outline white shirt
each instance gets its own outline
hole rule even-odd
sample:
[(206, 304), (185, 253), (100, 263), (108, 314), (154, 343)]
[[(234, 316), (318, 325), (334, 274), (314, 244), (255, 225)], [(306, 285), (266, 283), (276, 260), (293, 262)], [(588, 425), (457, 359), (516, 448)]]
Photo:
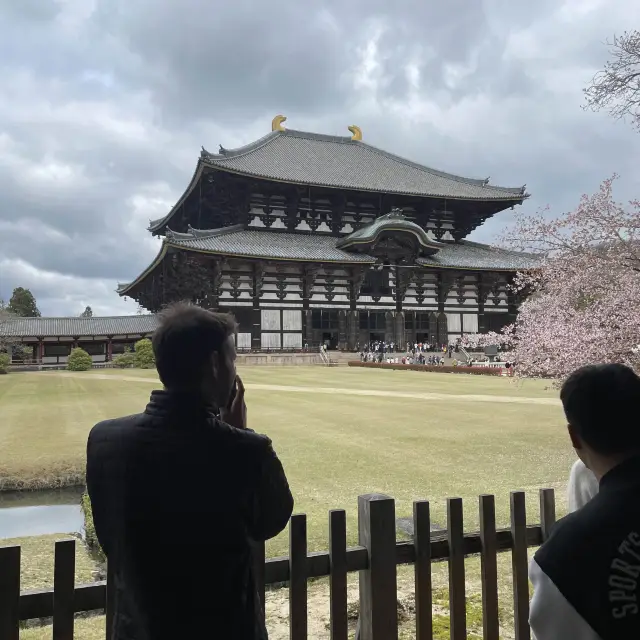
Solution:
[(599, 487), (598, 482), (593, 472), (588, 469), (581, 460), (577, 460), (572, 467), (570, 474), (567, 490), (567, 499), (569, 512), (577, 511), (593, 498), (598, 493)]
[(531, 562), (529, 568), (529, 577), (534, 589), (534, 593), (530, 606), (529, 622), (534, 640), (601, 640), (589, 624), (583, 619), (566, 599), (553, 582), (539, 567), (534, 558)]
[[(531, 601), (529, 618), (534, 640), (601, 640), (588, 623), (581, 617), (558, 589), (551, 579), (543, 572), (533, 558), (529, 568), (529, 576), (534, 589), (534, 594)], [(567, 488), (568, 509), (570, 513), (581, 508), (598, 493), (599, 487), (596, 477), (584, 464), (581, 460), (577, 460), (572, 467)]]

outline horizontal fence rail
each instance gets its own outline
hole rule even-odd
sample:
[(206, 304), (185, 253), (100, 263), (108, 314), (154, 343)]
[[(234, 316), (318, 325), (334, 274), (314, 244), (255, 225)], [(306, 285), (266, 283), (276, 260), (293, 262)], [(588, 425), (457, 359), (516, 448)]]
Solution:
[[(447, 500), (447, 530), (431, 532), (429, 501), (416, 501), (413, 506), (413, 541), (396, 541), (395, 501), (387, 496), (375, 494), (358, 497), (358, 546), (346, 548), (346, 514), (342, 509), (329, 512), (329, 551), (308, 553), (307, 548), (307, 520), (304, 514), (292, 516), (289, 527), (289, 556), (265, 559), (264, 543), (257, 544), (254, 551), (256, 580), (263, 606), (265, 602), (265, 585), (288, 583), (291, 640), (307, 638), (307, 582), (309, 578), (329, 577), (331, 640), (346, 640), (348, 632), (347, 603), (347, 573), (360, 572), (360, 614), (357, 636), (360, 640), (392, 640), (398, 637), (396, 565), (414, 564), (415, 570), (416, 640), (432, 639), (432, 600), (431, 563), (448, 560), (449, 570), (449, 608), (452, 640), (464, 640), (467, 636), (466, 620), (465, 557), (480, 554), (484, 638), (499, 640), (497, 553), (512, 550), (515, 640), (530, 640), (528, 623), (529, 603), (527, 567), (527, 549), (544, 543), (555, 521), (554, 489), (541, 489), (540, 494), (540, 524), (526, 525), (525, 492), (512, 492), (510, 502), (511, 527), (496, 530), (494, 497), (486, 494), (479, 497), (480, 532), (463, 533), (463, 500), (454, 497)], [(109, 580), (75, 586), (75, 539), (55, 542), (54, 588), (20, 592), (20, 547), (0, 547), (0, 639), (18, 640), (20, 621), (53, 617), (53, 640), (74, 640), (74, 613), (106, 610), (108, 627), (111, 623)]]

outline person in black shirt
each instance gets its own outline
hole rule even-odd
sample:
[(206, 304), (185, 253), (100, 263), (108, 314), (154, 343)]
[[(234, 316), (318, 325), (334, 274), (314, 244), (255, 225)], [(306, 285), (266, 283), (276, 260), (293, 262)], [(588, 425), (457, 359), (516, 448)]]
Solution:
[(230, 316), (207, 311), (194, 305), (178, 304), (164, 312), (152, 339), (156, 365), (164, 390), (154, 391), (143, 413), (98, 423), (90, 433), (87, 450), (87, 482), (97, 536), (114, 574), (115, 608), (112, 640), (177, 640), (183, 638), (232, 638), (240, 640), (263, 640), (267, 637), (262, 610), (254, 578), (254, 542), (269, 539), (284, 529), (292, 512), (293, 500), (284, 472), (268, 438), (248, 429), (243, 385), (235, 371), (234, 322)]
[(623, 640), (640, 638), (640, 429), (638, 425), (640, 402), (640, 378), (629, 368), (620, 364), (587, 366), (576, 371), (565, 381), (560, 394), (568, 424), (569, 436), (578, 456), (599, 482), (599, 492), (581, 508), (560, 520), (531, 562), (530, 575), (534, 590), (530, 613), (530, 624), (536, 640)]

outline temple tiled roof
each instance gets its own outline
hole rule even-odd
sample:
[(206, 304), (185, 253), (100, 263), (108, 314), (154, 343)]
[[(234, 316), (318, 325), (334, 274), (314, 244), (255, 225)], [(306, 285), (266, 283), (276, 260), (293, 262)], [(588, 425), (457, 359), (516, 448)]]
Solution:
[[(350, 264), (374, 264), (377, 259), (369, 255), (347, 251), (337, 247), (343, 239), (328, 235), (295, 233), (253, 229), (245, 229), (241, 224), (220, 229), (208, 230), (190, 229), (188, 233), (179, 233), (168, 230), (161, 249), (152, 263), (135, 281), (118, 285), (118, 294), (125, 295), (136, 284), (140, 282), (160, 264), (169, 250), (179, 250), (223, 256), (241, 257), (251, 259)], [(474, 242), (464, 241), (457, 243), (440, 243), (429, 240), (436, 251), (434, 255), (417, 259), (418, 264), (429, 267), (455, 268), (481, 270), (502, 270), (511, 271), (533, 268), (539, 264), (539, 256), (505, 250)]]
[(43, 317), (13, 318), (0, 322), (0, 336), (9, 337), (50, 337), (57, 336), (74, 337), (128, 335), (139, 335), (152, 333), (157, 325), (157, 319), (155, 315), (139, 315), (104, 317)]
[(379, 149), (364, 142), (350, 138), (290, 130), (274, 131), (257, 141), (233, 150), (221, 149), (221, 153), (214, 154), (202, 149), (201, 160), (207, 165), (240, 174), (292, 183), (386, 193), (473, 200), (520, 202), (527, 197), (524, 187), (508, 188), (489, 185), (487, 179), (471, 179), (439, 171)]
[(303, 261), (313, 261), (351, 263), (374, 263), (376, 258), (365, 255), (346, 252), (336, 247), (336, 238), (331, 236), (304, 234), (294, 234), (283, 232), (246, 229), (239, 225), (216, 230), (199, 230), (191, 229), (189, 233), (178, 233), (167, 229), (166, 242), (171, 246), (211, 253), (258, 258)]
[(458, 243), (443, 243), (443, 247), (435, 254), (431, 256), (417, 259), (418, 265), (438, 267), (489, 270), (509, 270), (513, 271), (531, 269), (539, 266), (542, 257), (532, 254), (507, 250), (483, 244), (464, 240)]

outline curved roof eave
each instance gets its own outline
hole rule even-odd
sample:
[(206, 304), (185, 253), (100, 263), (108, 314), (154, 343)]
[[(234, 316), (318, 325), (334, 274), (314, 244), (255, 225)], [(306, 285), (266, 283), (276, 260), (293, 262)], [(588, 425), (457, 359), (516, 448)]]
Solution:
[[(274, 261), (275, 262), (302, 262), (325, 263), (351, 265), (356, 264), (376, 264), (375, 257), (368, 260), (360, 260), (356, 263), (348, 260), (330, 259), (282, 257), (277, 257), (262, 255), (238, 253), (229, 254), (228, 252), (205, 249), (192, 248), (179, 243), (175, 243), (168, 242), (166, 246), (183, 251), (207, 255), (220, 256), (226, 256), (233, 258)], [(136, 282), (140, 280), (139, 277)]]
[[(485, 198), (456, 196), (445, 194), (424, 194), (401, 190), (385, 190), (363, 187), (346, 187), (317, 181), (311, 182), (292, 179), (285, 180), (263, 175), (257, 172), (241, 171), (204, 160), (203, 163), (206, 167), (236, 175), (259, 179), (269, 182), (285, 184), (294, 184), (302, 186), (341, 190), (346, 190), (378, 194), (390, 194), (427, 199), (440, 198), (448, 200), (456, 200), (473, 202), (475, 201), (517, 204), (521, 204), (530, 197), (529, 193), (518, 194), (509, 192), (503, 187), (491, 187), (495, 189), (505, 189), (505, 197), (489, 197)], [(172, 217), (170, 213), (166, 218)]]
[(125, 296), (135, 286), (141, 282), (161, 263), (165, 256), (170, 245), (165, 239), (157, 255), (147, 268), (133, 281), (124, 285), (119, 286), (116, 292), (121, 296)]
[(198, 160), (194, 173), (188, 186), (180, 198), (167, 214), (162, 218), (151, 221), (150, 222), (147, 230), (153, 233), (159, 229), (165, 224), (167, 224), (186, 199), (191, 193), (198, 183), (204, 168), (204, 164), (201, 156)]

